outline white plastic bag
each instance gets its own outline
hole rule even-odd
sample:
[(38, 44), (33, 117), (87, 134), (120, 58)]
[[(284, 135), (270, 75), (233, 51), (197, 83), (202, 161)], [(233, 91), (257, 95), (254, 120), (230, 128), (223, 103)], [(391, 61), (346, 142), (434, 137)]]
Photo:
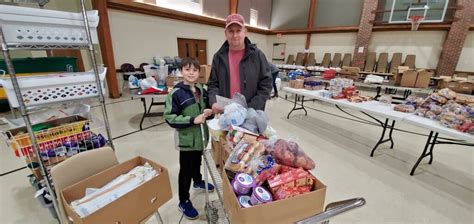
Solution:
[(157, 87), (157, 83), (155, 79), (151, 77), (148, 77), (148, 78), (140, 80), (139, 79), (140, 87), (143, 91), (144, 90), (154, 87)]
[(379, 84), (383, 83), (384, 79), (382, 76), (372, 75), (367, 75), (364, 81), (364, 83), (379, 83)]

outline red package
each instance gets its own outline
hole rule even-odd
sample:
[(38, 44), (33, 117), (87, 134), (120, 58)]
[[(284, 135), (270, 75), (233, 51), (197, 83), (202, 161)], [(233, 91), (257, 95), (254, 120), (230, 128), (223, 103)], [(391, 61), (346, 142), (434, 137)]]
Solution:
[(257, 185), (261, 185), (267, 180), (271, 178), (272, 178), (280, 173), (280, 170), (282, 166), (278, 164), (274, 164), (270, 169), (267, 169), (263, 171), (255, 178), (255, 182)]
[(275, 200), (278, 200), (290, 198), (301, 194), (307, 193), (311, 191), (311, 186), (304, 186), (296, 187), (282, 186), (275, 192), (274, 197)]
[(350, 86), (350, 87), (343, 88), (342, 95), (345, 97), (343, 98), (348, 98), (355, 95), (356, 93), (357, 95), (357, 92), (354, 86)]
[(290, 172), (283, 173), (276, 176), (272, 178), (268, 179), (268, 183), (270, 188), (271, 188), (272, 192), (276, 192), (276, 191), (279, 187), (284, 185), (285, 186), (295, 187), (304, 186), (312, 183), (314, 182), (310, 180), (310, 174), (306, 171), (301, 168), (298, 169), (289, 171)]
[(288, 172), (292, 170), (296, 170), (297, 168), (292, 167), (284, 165), (280, 165), (279, 173), (278, 174), (284, 173)]
[(323, 72), (323, 74), (322, 78), (326, 80), (328, 80), (332, 79), (336, 77), (336, 73), (338, 73), (334, 70), (327, 70)]

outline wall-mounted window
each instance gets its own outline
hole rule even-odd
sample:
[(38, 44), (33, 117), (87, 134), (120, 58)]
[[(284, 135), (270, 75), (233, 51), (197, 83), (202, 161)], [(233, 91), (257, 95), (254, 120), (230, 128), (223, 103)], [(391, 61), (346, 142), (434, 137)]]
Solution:
[(258, 16), (258, 10), (254, 9), (250, 9), (250, 26), (254, 26), (255, 27), (257, 26)]
[(363, 4), (364, 0), (318, 0), (317, 3), (316, 14), (314, 18), (314, 26), (319, 27), (347, 26), (358, 26), (362, 12)]
[(203, 13), (202, 4), (202, 0), (155, 0), (155, 4), (160, 7), (172, 9), (178, 11), (200, 15), (204, 14)]
[(273, 0), (272, 6), (271, 17), (271, 29), (288, 29), (307, 28), (308, 13), (311, 0)]

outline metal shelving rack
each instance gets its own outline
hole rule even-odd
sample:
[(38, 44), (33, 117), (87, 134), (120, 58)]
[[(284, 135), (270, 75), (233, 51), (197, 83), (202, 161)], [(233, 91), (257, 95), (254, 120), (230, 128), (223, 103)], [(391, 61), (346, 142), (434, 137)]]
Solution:
[[(98, 97), (103, 115), (105, 128), (107, 133), (108, 144), (114, 149), (106, 108), (104, 95), (102, 89), (103, 88), (100, 82), (95, 52), (90, 29), (88, 17), (86, 11), (84, 0), (80, 0), (82, 15), (87, 38), (87, 43), (83, 44), (55, 44), (51, 45), (45, 44), (29, 44), (7, 43), (6, 42), (3, 31), (3, 27), (0, 27), (0, 32), (1, 46), (7, 68), (10, 75), (15, 92), (16, 97), (19, 103), (20, 113), (24, 120), (33, 148), (33, 150), (37, 158), (41, 158), (39, 145), (33, 131), (29, 115), (31, 114), (29, 108), (25, 105), (18, 82), (16, 74), (10, 55), (10, 50), (41, 50), (64, 49), (88, 49), (90, 59), (93, 69), (98, 90)], [(44, 178), (48, 190), (52, 198), (53, 205), (58, 217), (59, 222), (62, 223), (56, 194), (52, 187), (52, 183), (48, 177), (48, 171), (43, 163), (41, 159), (39, 159), (39, 163), (41, 170), (41, 174)], [(42, 105), (38, 107), (46, 107), (51, 105)], [(74, 102), (78, 100), (70, 100)]]

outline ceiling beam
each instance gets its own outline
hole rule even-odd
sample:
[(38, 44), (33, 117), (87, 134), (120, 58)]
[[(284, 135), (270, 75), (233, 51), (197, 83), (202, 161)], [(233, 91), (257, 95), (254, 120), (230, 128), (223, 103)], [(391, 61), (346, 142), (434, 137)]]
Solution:
[(234, 14), (238, 12), (238, 0), (229, 0), (229, 14)]

